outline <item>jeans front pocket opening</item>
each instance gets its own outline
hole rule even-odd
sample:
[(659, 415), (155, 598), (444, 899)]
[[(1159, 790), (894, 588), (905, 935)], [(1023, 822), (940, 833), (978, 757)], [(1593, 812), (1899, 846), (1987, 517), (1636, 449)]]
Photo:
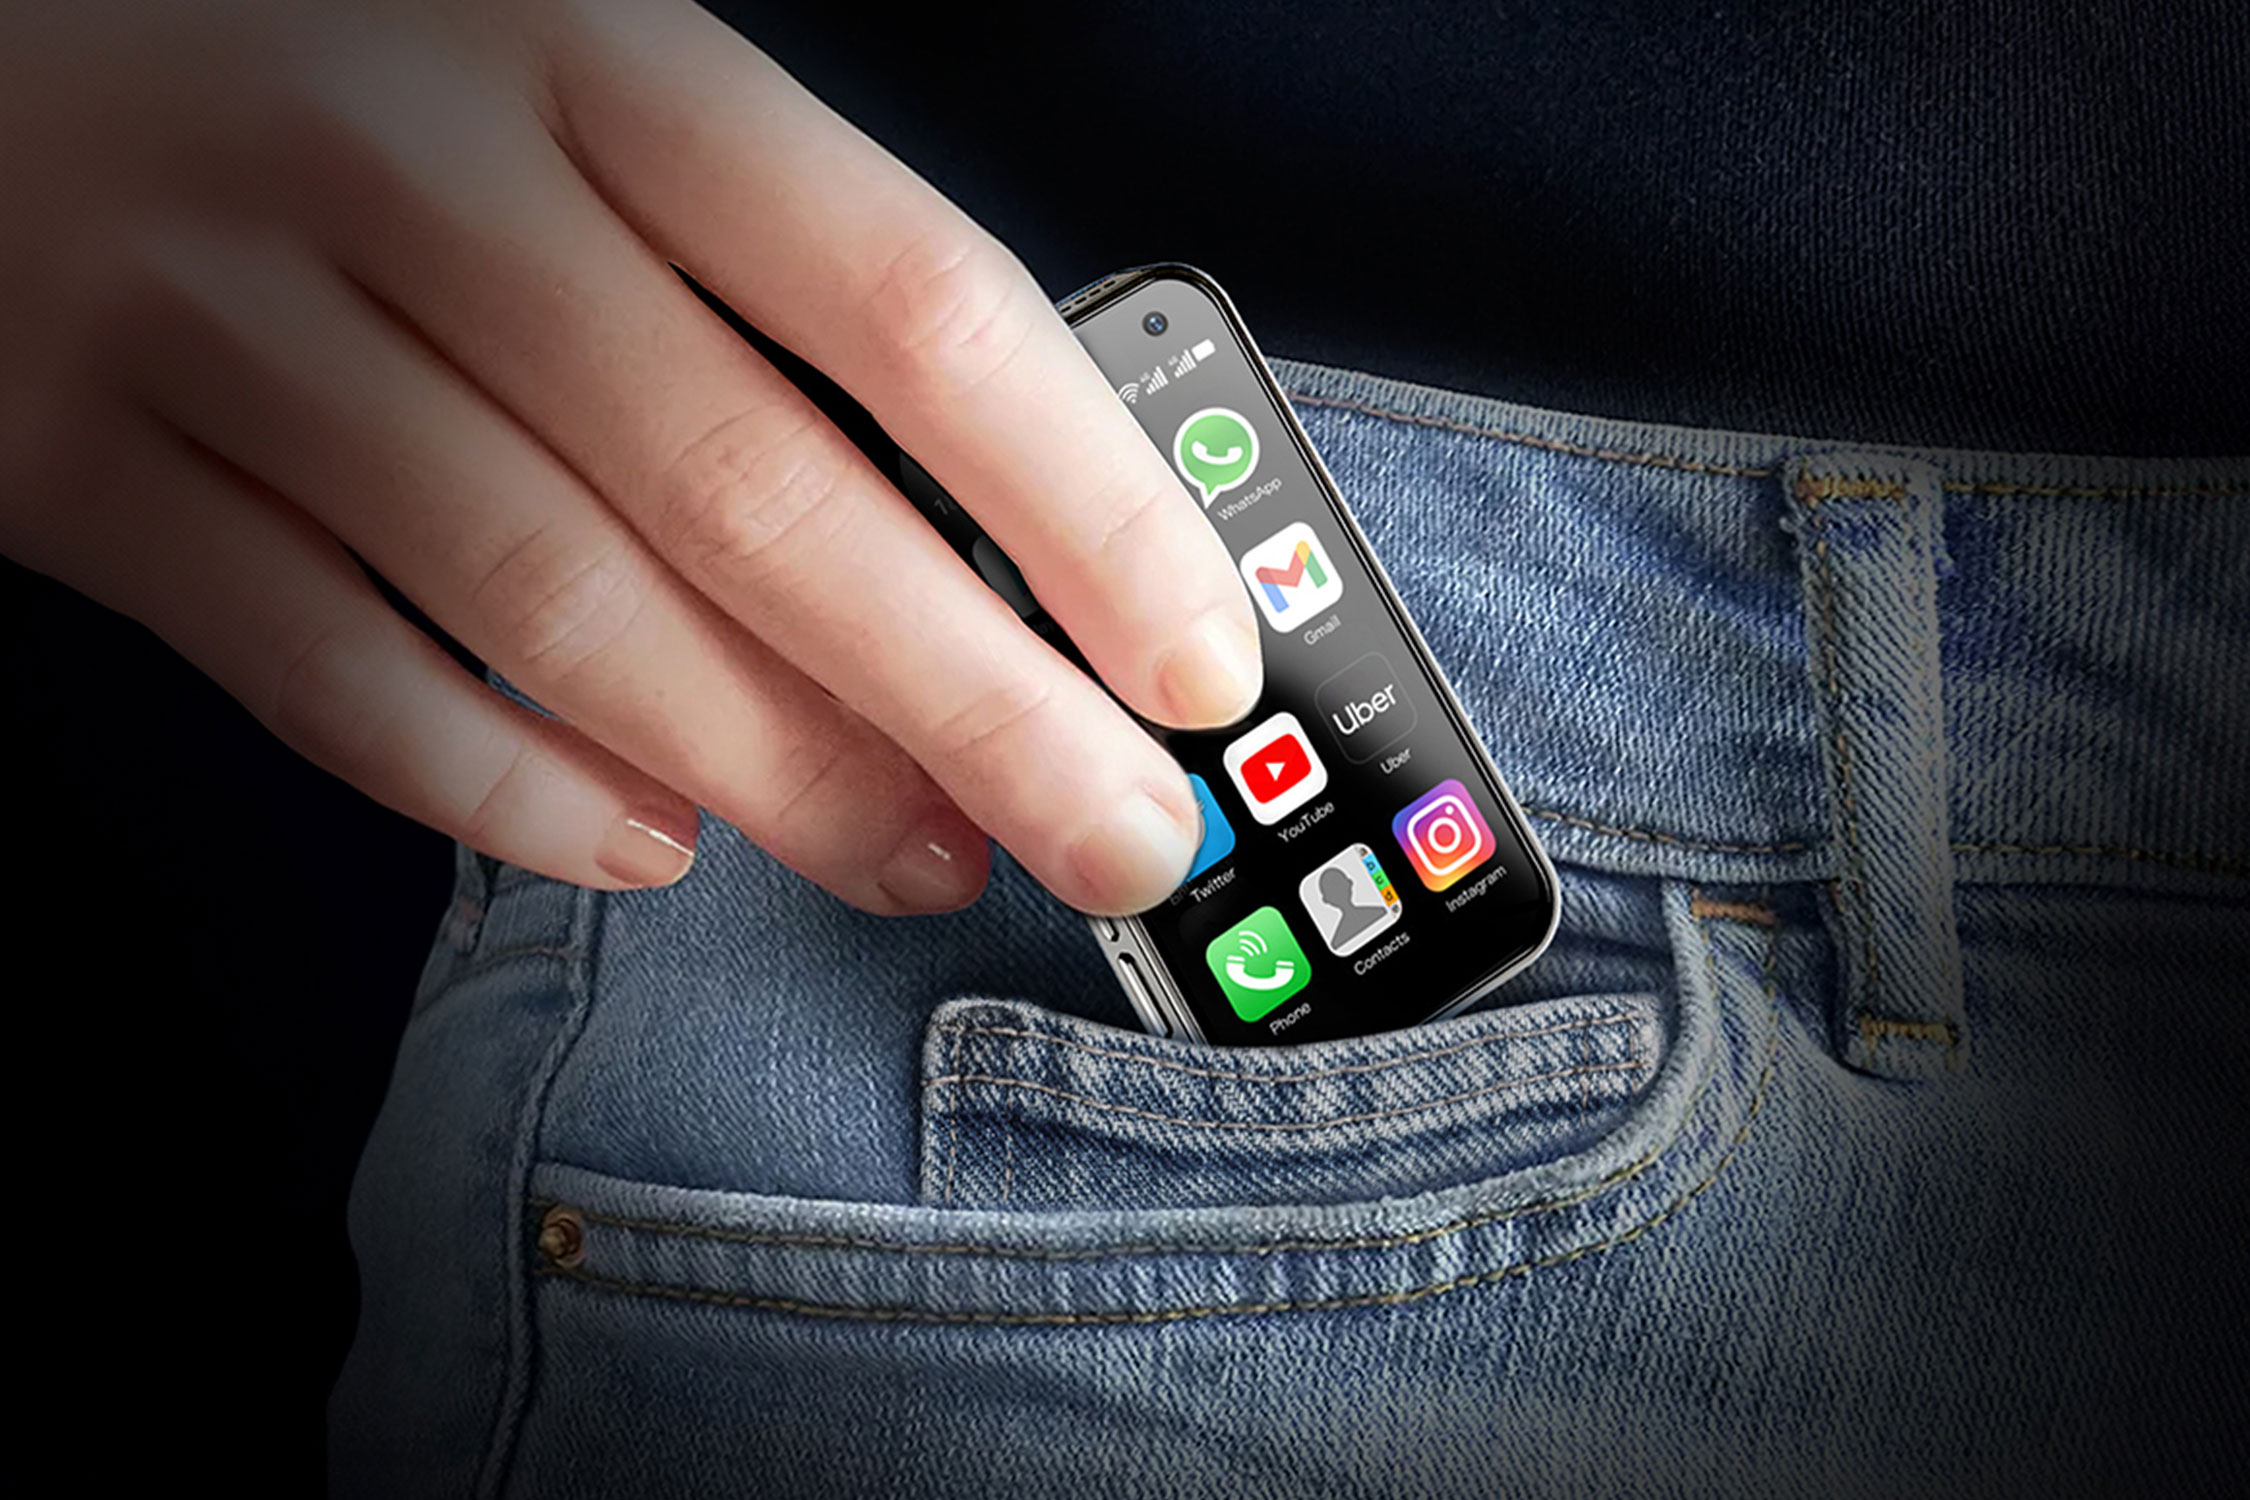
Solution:
[(1486, 1178), (1586, 1149), (1619, 1126), (1662, 1059), (1662, 1017), (1655, 997), (1625, 994), (1568, 998), (1479, 1013), (1432, 1026), (1297, 1050), (1221, 1049), (1119, 1032), (1017, 1001), (955, 1000), (932, 1013), (923, 1057), (922, 1201), (947, 1208), (1132, 1209), (1328, 1203), (1401, 1196)]
[[(1588, 1149), (1463, 1185), (1413, 1195), (1328, 1203), (1038, 1211), (833, 1202), (632, 1183), (551, 1161), (536, 1169), (526, 1242), (547, 1293), (653, 1298), (714, 1308), (833, 1318), (932, 1323), (1114, 1325), (1393, 1304), (1499, 1282), (1627, 1244), (1669, 1220), (1713, 1184), (1748, 1135), (1773, 1072), (1780, 1022), (1772, 955), (1779, 923), (1755, 904), (1710, 901), (1684, 884), (1668, 884), (1663, 906), (1676, 961), (1677, 1027), (1653, 1081), (1618, 1126)], [(570, 1206), (585, 1225), (574, 1267), (541, 1262), (533, 1242), (547, 1205)]]

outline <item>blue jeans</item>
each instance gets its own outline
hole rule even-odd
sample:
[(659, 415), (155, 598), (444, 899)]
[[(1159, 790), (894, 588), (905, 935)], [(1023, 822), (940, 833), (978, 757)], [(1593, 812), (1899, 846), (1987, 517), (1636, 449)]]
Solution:
[(890, 922), (852, 912), (714, 824), (692, 878), (668, 892), (599, 896), (467, 855), (353, 1199), (363, 1325), (332, 1405), (338, 1491), (397, 1495), (1357, 1495), (2132, 1491), (2244, 1457), (2245, 1254), (2236, 1232), (2249, 1108), (2250, 745), (2250, 465), (1905, 451), (1585, 420), (1287, 361), (1276, 370), (1562, 873), (1563, 925), (1551, 953), (1479, 1012), (1405, 1032), (1283, 1050), (1224, 1050), (1141, 1035), (1081, 924), (1005, 862), (972, 910)]

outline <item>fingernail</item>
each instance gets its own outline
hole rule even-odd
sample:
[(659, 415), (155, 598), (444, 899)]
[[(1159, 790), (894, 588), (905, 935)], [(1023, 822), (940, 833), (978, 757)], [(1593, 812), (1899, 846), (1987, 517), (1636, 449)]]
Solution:
[(595, 854), (597, 865), (611, 876), (634, 887), (660, 887), (674, 884), (686, 874), (695, 860), (693, 824), (675, 834), (650, 821), (628, 816), (614, 821)]
[(909, 833), (895, 849), (876, 879), (884, 892), (909, 912), (935, 912), (956, 910), (973, 902), (983, 886), (981, 869), (972, 849), (950, 824), (942, 830), (922, 829)]
[(1250, 712), (1262, 688), (1262, 668), (1256, 627), (1237, 610), (1221, 607), (1204, 612), (1193, 624), (1159, 669), (1159, 686), (1177, 722), (1198, 725), (1230, 724)]
[(1080, 841), (1073, 853), (1074, 866), (1102, 912), (1145, 910), (1176, 888), (1185, 876), (1201, 836), (1198, 817), (1191, 801), (1179, 812), (1144, 790), (1137, 790), (1112, 809), (1106, 819)]

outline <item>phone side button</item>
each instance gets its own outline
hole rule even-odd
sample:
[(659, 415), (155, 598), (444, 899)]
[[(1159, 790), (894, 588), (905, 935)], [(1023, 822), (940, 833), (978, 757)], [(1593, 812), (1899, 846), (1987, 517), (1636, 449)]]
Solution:
[(1173, 1035), (1172, 1029), (1166, 1022), (1162, 1012), (1149, 993), (1132, 957), (1122, 954), (1114, 956), (1121, 983), (1134, 1010), (1146, 1030), (1161, 1036)]

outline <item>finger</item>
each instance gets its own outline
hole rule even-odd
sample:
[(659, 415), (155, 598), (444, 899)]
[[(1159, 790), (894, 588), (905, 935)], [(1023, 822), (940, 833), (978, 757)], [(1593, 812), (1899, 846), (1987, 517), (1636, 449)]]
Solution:
[(386, 320), (334, 274), (285, 247), (176, 239), (151, 252), (162, 268), (158, 291), (136, 321), (135, 367), (152, 403), (187, 432), (306, 508), (452, 633), (541, 703), (627, 762), (719, 813), (776, 856), (855, 903), (877, 911), (935, 910), (969, 901), (984, 882), (984, 837), (898, 748), (740, 630), (660, 563), (572, 472), (432, 353)]
[[(386, 148), (396, 163), (383, 211), (358, 235), (330, 228), (331, 244), (358, 277), (537, 432), (691, 584), (926, 765), (963, 811), (999, 837), (1063, 899), (1091, 910), (1143, 910), (1176, 886), (1196, 843), (1194, 804), (1183, 776), (1138, 727), (1015, 619), (812, 404), (710, 315), (595, 194), (529, 119), (531, 141), (506, 120), (447, 119), (426, 104), (418, 117), (446, 147), (397, 127)], [(360, 194), (346, 184), (322, 220), (337, 227)]]
[(1214, 531), (1017, 260), (940, 195), (793, 82), (766, 57), (686, 0), (590, 0), (558, 40), (554, 101), (573, 154), (642, 233), (756, 324), (839, 381), (985, 525), (1104, 679), (1146, 716), (1177, 725), (1230, 723), (1252, 707), (1262, 682), (1257, 626), (1245, 591)]
[(694, 804), (567, 729), (489, 691), (386, 605), (343, 547), (304, 515), (146, 421), (122, 420), (94, 481), (71, 501), (69, 527), (40, 563), (101, 601), (138, 617), (214, 679), (294, 749), (384, 804), (494, 857), (572, 883), (612, 889), (667, 885), (687, 873), (697, 836)]

